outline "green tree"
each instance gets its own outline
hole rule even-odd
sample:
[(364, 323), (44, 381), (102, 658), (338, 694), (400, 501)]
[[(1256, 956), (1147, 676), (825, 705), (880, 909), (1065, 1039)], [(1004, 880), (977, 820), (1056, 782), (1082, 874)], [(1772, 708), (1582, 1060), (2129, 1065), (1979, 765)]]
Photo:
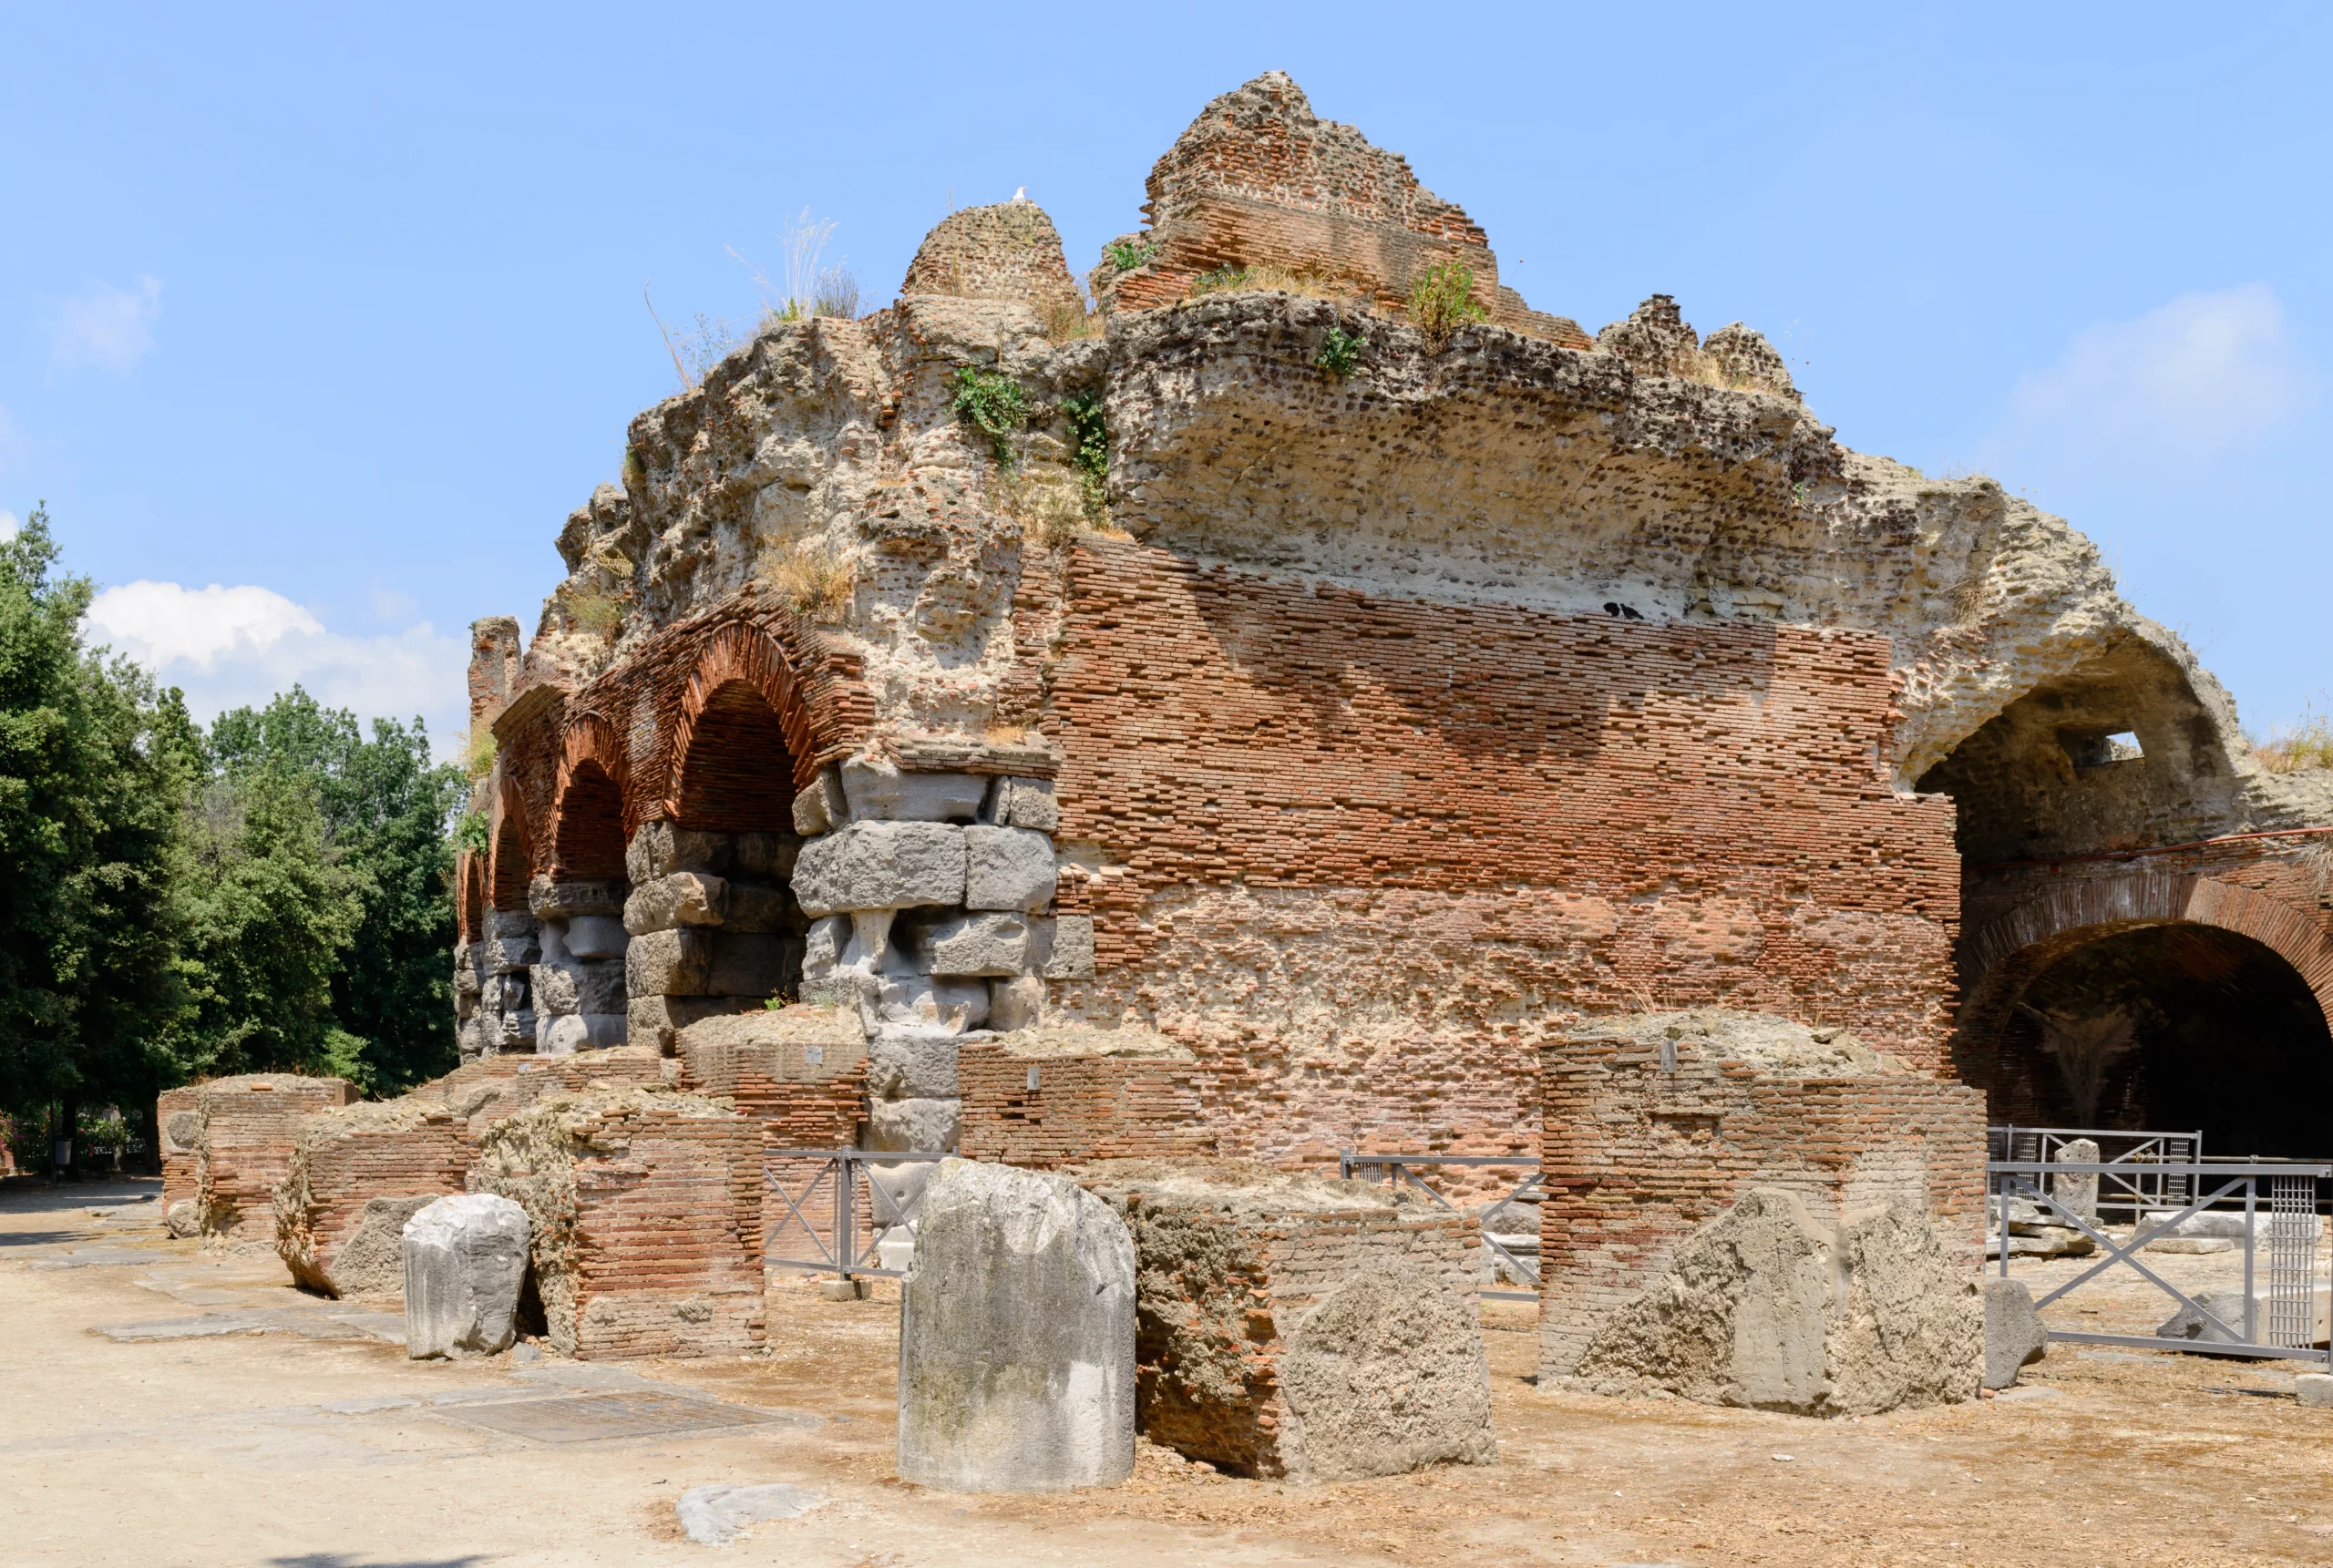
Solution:
[(178, 807), (195, 764), (194, 733), (175, 693), (159, 694), (136, 668), (84, 647), (79, 627), (93, 593), (87, 579), (61, 572), (45, 507), (37, 507), (16, 536), (0, 543), (0, 1104), (20, 1112), (57, 1105), (62, 1127), (73, 1126), (83, 1101), (150, 1107), (154, 1092), (177, 1078), (180, 1066), (170, 1046), (190, 1001), (174, 956), (178, 910), (171, 893), (178, 852)]

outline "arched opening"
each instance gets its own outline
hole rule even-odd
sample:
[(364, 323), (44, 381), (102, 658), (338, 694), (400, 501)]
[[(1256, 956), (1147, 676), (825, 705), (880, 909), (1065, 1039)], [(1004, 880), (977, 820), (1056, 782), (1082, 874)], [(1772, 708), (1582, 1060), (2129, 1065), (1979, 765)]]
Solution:
[(729, 681), (714, 691), (695, 716), (681, 766), (677, 804), (680, 826), (699, 832), (792, 834), (793, 761), (779, 716), (754, 684), (741, 679)]
[(528, 888), (531, 872), (529, 843), (523, 818), (515, 808), (507, 804), (495, 833), (489, 876), (489, 903), (497, 911), (525, 911), (528, 907)]
[(2333, 1041), (2321, 1004), (2287, 958), (2250, 936), (2198, 922), (2095, 927), (2066, 933), (2015, 957), (1994, 979), (1972, 1024), (1989, 1038), (1964, 1043), (1964, 1058), (1982, 1061), (1990, 1120), (2030, 1125), (2167, 1131), (2201, 1129), (2210, 1155), (2322, 1157), (2333, 1147)]
[(559, 881), (618, 880), (625, 876), (622, 793), (597, 762), (587, 760), (578, 764), (570, 773), (560, 801), (554, 847), (554, 878)]
[(485, 869), (482, 856), (473, 850), (464, 850), (459, 856), (457, 870), (458, 940), (466, 944), (479, 940), (483, 934), (485, 898)]

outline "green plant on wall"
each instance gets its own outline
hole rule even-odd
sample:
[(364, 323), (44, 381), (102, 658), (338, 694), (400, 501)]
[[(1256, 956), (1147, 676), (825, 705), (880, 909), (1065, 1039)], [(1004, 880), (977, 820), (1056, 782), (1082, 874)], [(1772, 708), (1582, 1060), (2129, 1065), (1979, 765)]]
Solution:
[(1027, 425), (1031, 409), (1018, 381), (1002, 374), (963, 365), (952, 376), (954, 413), (987, 436), (992, 456), (1001, 467), (1012, 467), (1011, 436)]
[(1487, 319), (1487, 311), (1473, 294), (1475, 279), (1470, 268), (1459, 261), (1447, 261), (1429, 266), (1413, 285), (1408, 302), (1408, 316), (1425, 336), (1429, 352), (1440, 353), (1458, 327)]
[(487, 855), (489, 843), (488, 824), (485, 815), (474, 811), (463, 814), (453, 835), (457, 850), (466, 849), (481, 856)]
[(1060, 406), (1074, 437), (1073, 463), (1078, 471), (1089, 516), (1098, 515), (1102, 509), (1108, 459), (1107, 436), (1103, 401), (1099, 393), (1072, 395), (1062, 399)]
[(1316, 366), (1333, 377), (1341, 378), (1351, 374), (1356, 364), (1358, 354), (1366, 344), (1366, 336), (1357, 332), (1348, 332), (1341, 326), (1332, 326), (1325, 336), (1315, 361)]
[(1111, 241), (1105, 246), (1105, 256), (1116, 272), (1124, 272), (1144, 266), (1156, 257), (1159, 247), (1156, 241), (1144, 242), (1130, 239)]

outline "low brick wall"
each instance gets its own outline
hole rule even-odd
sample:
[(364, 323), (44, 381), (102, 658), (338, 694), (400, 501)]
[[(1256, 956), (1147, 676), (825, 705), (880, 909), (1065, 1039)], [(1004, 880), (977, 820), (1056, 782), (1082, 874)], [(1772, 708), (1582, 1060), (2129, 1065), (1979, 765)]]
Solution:
[(162, 1205), (165, 1217), (178, 1202), (200, 1199), (200, 1102), (202, 1091), (201, 1085), (188, 1085), (160, 1093), (157, 1105), (162, 1183)]
[(479, 1143), (476, 1185), (522, 1203), (533, 1225), (532, 1260), (550, 1339), (563, 1352), (585, 1359), (734, 1353), (761, 1345), (765, 1337), (760, 1235), (763, 1133), (759, 1122), (702, 1096), (640, 1088), (601, 1088), (577, 1094), (554, 1094), (488, 1129)]
[(1017, 1056), (997, 1046), (971, 1046), (959, 1052), (958, 1068), (962, 1101), (959, 1149), (964, 1157), (1033, 1169), (1053, 1169), (1093, 1160), (1128, 1158), (1204, 1158), (1218, 1153), (1218, 1138), (1203, 1102), (1203, 1086), (1211, 1070), (1187, 1060), (1166, 1057)]
[(201, 1231), (207, 1241), (238, 1248), (272, 1246), (275, 1237), (273, 1192), (286, 1175), (302, 1122), (306, 1117), (354, 1102), (357, 1093), (348, 1081), (287, 1074), (250, 1074), (215, 1080), (158, 1096), (158, 1114), (164, 1122), (165, 1204), (181, 1195), (196, 1201)]
[(1552, 1043), (1541, 1051), (1546, 1198), (1541, 1206), (1541, 1376), (1570, 1375), (1599, 1326), (1664, 1276), (1680, 1245), (1752, 1186), (1783, 1187), (1800, 1193), (1817, 1219), (1866, 1204), (1903, 1201), (1925, 1208), (1951, 1262), (1973, 1274), (1981, 1264), (1985, 1196), (1984, 1097), (1970, 1087), (1907, 1071), (1853, 1077), (1779, 1077), (1683, 1043), (1668, 1071), (1657, 1043), (1597, 1038)]
[(1241, 1163), (1143, 1161), (1097, 1163), (1074, 1174), (1125, 1216), (1136, 1241), (1137, 1278), (1137, 1424), (1153, 1440), (1245, 1475), (1280, 1476), (1301, 1459), (1282, 1451), (1288, 1412), (1279, 1373), (1280, 1360), (1305, 1316), (1357, 1275), (1389, 1267), (1432, 1275), (1471, 1302), (1475, 1289), (1475, 1233), (1467, 1216), (1421, 1204), (1397, 1204), (1382, 1186), (1284, 1173)]
[(337, 1296), (352, 1293), (402, 1293), (399, 1238), (404, 1222), (416, 1209), (435, 1198), (462, 1192), (475, 1148), (467, 1122), (451, 1108), (424, 1097), (408, 1096), (392, 1102), (355, 1104), (309, 1118), (302, 1124), (284, 1179), (274, 1194), (277, 1250), (297, 1283)]

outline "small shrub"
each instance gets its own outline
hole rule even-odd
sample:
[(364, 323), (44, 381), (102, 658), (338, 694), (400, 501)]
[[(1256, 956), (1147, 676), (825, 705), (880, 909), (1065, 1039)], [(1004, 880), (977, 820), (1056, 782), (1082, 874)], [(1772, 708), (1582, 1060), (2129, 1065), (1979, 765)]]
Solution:
[(767, 579), (794, 611), (822, 620), (839, 620), (850, 606), (856, 579), (848, 564), (836, 558), (821, 542), (783, 554), (766, 573)]
[(1079, 475), (1088, 518), (1098, 523), (1108, 520), (1105, 497), (1108, 459), (1107, 432), (1103, 400), (1099, 393), (1066, 395), (1060, 405), (1073, 433), (1074, 444), (1072, 461)]
[(1194, 279), (1187, 293), (1187, 298), (1197, 298), (1212, 292), (1239, 291), (1249, 287), (1249, 269), (1227, 265), (1203, 272)]
[(1408, 302), (1408, 316), (1424, 335), (1429, 352), (1439, 353), (1446, 346), (1452, 334), (1462, 326), (1487, 319), (1487, 311), (1473, 294), (1474, 276), (1470, 268), (1461, 261), (1449, 261), (1430, 265), (1414, 283)]
[(498, 754), (498, 742), (489, 729), (474, 728), (471, 733), (466, 756), (466, 771), (472, 781), (482, 779), (493, 771)]
[(1105, 257), (1117, 272), (1124, 272), (1145, 266), (1156, 257), (1159, 249), (1156, 241), (1139, 241), (1133, 240), (1113, 241), (1105, 246)]
[(489, 845), (489, 830), (487, 817), (481, 813), (471, 811), (463, 815), (455, 829), (454, 840), (457, 849), (467, 849), (482, 856), (488, 852)]
[(629, 495), (636, 497), (642, 495), (647, 487), (648, 477), (646, 467), (636, 448), (627, 444), (624, 452), (621, 471), (624, 489)]
[(1332, 326), (1325, 336), (1314, 364), (1331, 377), (1341, 378), (1351, 374), (1355, 367), (1359, 353), (1366, 344), (1366, 337), (1358, 332), (1349, 333), (1341, 326)]
[(2333, 718), (2307, 709), (2294, 725), (2262, 738), (2250, 739), (2255, 756), (2267, 772), (2282, 774), (2314, 769), (2333, 768)]
[(988, 437), (992, 456), (1001, 467), (1011, 468), (1012, 462), (1011, 436), (1027, 425), (1031, 413), (1027, 399), (1017, 381), (1004, 374), (963, 365), (952, 376), (954, 412)]

